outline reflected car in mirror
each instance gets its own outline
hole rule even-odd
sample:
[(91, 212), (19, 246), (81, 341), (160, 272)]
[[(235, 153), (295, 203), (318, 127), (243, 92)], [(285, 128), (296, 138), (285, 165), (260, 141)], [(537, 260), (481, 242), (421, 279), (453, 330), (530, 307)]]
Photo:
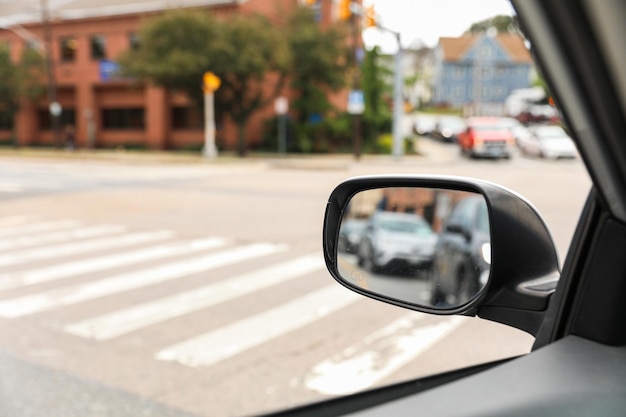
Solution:
[(434, 254), (431, 283), (432, 304), (436, 306), (445, 306), (462, 304), (480, 292), (488, 280), (490, 268), (491, 254), (489, 219), (487, 206), (484, 198), (478, 194), (461, 200), (456, 204), (446, 221), (439, 235)]

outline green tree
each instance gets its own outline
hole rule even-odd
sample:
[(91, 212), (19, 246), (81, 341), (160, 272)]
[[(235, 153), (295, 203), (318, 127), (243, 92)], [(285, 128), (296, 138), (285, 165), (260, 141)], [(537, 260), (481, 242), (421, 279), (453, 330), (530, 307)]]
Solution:
[(2, 112), (6, 115), (7, 119), (12, 120), (19, 107), (19, 97), (20, 95), (18, 77), (19, 71), (17, 65), (15, 65), (11, 59), (9, 50), (7, 46), (3, 45), (0, 48), (0, 112)]
[(324, 114), (332, 108), (328, 100), (328, 91), (337, 91), (346, 85), (346, 75), (348, 50), (345, 40), (345, 34), (341, 26), (335, 26), (323, 30), (315, 19), (312, 8), (302, 7), (295, 10), (289, 21), (289, 33), (288, 40), (292, 61), (290, 76), (290, 86), (298, 93), (292, 104), (293, 109), (297, 111), (299, 123), (306, 123), (313, 114)]
[(385, 57), (381, 55), (378, 46), (367, 51), (361, 68), (362, 86), (364, 94), (365, 110), (363, 116), (365, 146), (373, 147), (381, 131), (389, 130), (391, 123), (391, 118), (390, 99), (391, 87), (388, 81), (393, 74), (389, 67), (382, 64)]
[(485, 32), (491, 28), (495, 28), (500, 33), (514, 33), (523, 36), (517, 16), (498, 15), (472, 24), (464, 33), (478, 33)]
[[(252, 114), (268, 104), (278, 93), (284, 84), (289, 61), (288, 49), (285, 41), (276, 28), (261, 15), (240, 16), (227, 20), (217, 20), (205, 11), (175, 10), (155, 18), (143, 25), (139, 33), (140, 44), (136, 50), (128, 50), (119, 60), (123, 71), (127, 74), (169, 89), (183, 91), (201, 108), (203, 96), (201, 88), (202, 76), (206, 71), (212, 71), (222, 79), (222, 85), (215, 95), (216, 107), (221, 114), (227, 115), (236, 123), (238, 130), (238, 152), (242, 157), (247, 151), (245, 127)], [(276, 77), (267, 77), (270, 72)]]
[(44, 78), (44, 59), (39, 52), (31, 48), (24, 48), (19, 62), (15, 63), (11, 60), (9, 48), (5, 46), (0, 46), (0, 110), (7, 121), (12, 121), (19, 108), (20, 100), (24, 99), (33, 101), (39, 98), (45, 93)]

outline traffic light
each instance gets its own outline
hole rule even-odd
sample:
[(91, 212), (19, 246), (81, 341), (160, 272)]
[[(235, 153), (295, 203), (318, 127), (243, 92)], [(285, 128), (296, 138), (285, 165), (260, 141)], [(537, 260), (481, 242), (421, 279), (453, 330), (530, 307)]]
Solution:
[(308, 6), (312, 6), (316, 5), (317, 1), (318, 0), (305, 0), (306, 5)]
[(366, 8), (365, 19), (365, 27), (367, 28), (372, 27), (376, 27), (377, 26), (375, 10), (373, 5)]
[(339, 14), (338, 12), (339, 19), (344, 20), (348, 20), (350, 19), (352, 14), (351, 7), (351, 0), (339, 0), (339, 5), (338, 3), (339, 10)]

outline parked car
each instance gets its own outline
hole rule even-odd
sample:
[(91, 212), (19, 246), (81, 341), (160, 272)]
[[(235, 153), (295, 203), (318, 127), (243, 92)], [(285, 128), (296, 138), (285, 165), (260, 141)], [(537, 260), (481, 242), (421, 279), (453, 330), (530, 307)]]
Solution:
[(472, 157), (509, 158), (512, 156), (515, 139), (506, 124), (502, 123), (498, 117), (472, 117), (467, 119), (467, 128), (464, 132), (460, 133), (458, 141), (462, 154)]
[(433, 131), (433, 137), (442, 141), (451, 143), (458, 141), (458, 135), (466, 129), (466, 124), (463, 118), (456, 116), (440, 116), (437, 121), (437, 123)]
[(350, 254), (356, 254), (363, 234), (367, 225), (367, 221), (363, 219), (348, 219), (343, 222), (339, 233), (338, 244), (338, 250)]
[(437, 116), (428, 114), (419, 114), (415, 116), (413, 126), (413, 132), (419, 135), (426, 136), (430, 135), (435, 129), (437, 122)]
[(481, 195), (461, 199), (454, 207), (439, 234), (433, 257), (431, 284), (431, 300), (433, 305), (454, 305), (469, 299), (481, 289), (485, 284), (489, 275), (491, 253), (489, 219), (486, 202)]
[(370, 218), (360, 243), (358, 251), (358, 264), (371, 272), (378, 272), (382, 271), (393, 272), (397, 270), (394, 266), (398, 264), (404, 270), (406, 266), (413, 267), (426, 267), (431, 263), (437, 236), (426, 221), (421, 217), (415, 214), (402, 213), (383, 211), (376, 211)]
[(576, 158), (578, 154), (577, 148), (572, 140), (562, 127), (557, 125), (541, 125), (530, 128), (530, 134), (518, 142), (518, 144), (523, 153), (528, 155), (551, 159), (566, 158)]

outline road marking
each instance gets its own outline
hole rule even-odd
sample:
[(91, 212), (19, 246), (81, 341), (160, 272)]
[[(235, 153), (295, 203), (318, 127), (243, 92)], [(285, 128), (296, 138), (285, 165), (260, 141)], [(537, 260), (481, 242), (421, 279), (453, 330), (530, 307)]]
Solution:
[(111, 237), (71, 243), (55, 246), (10, 252), (0, 255), (0, 266), (5, 266), (16, 265), (24, 263), (80, 254), (101, 250), (135, 245), (140, 243), (153, 242), (172, 238), (175, 234), (171, 231), (161, 230), (159, 231), (140, 232)]
[(168, 347), (160, 351), (155, 355), (156, 359), (164, 361), (173, 361), (190, 367), (209, 366), (311, 323), (328, 315), (361, 299), (360, 296), (336, 284), (332, 284), (277, 307), (233, 324)]
[(0, 238), (3, 238), (17, 235), (63, 229), (71, 228), (79, 226), (80, 222), (73, 220), (67, 219), (58, 221), (23, 225), (25, 226), (12, 226), (0, 229)]
[(111, 255), (54, 265), (40, 269), (0, 274), (0, 290), (20, 287), (72, 277), (89, 273), (131, 265), (136, 263), (193, 253), (205, 250), (217, 248), (226, 245), (227, 241), (222, 238), (211, 237), (203, 239), (197, 239), (189, 241), (171, 243), (119, 254)]
[(116, 225), (101, 225), (97, 226), (86, 227), (68, 231), (54, 232), (31, 236), (21, 237), (16, 237), (0, 240), (0, 251), (12, 250), (29, 247), (53, 243), (58, 243), (80, 239), (84, 239), (120, 233), (127, 231), (124, 226)]
[(254, 292), (304, 275), (323, 268), (325, 264), (321, 254), (312, 254), (290, 261), (279, 264), (213, 284), (175, 295), (110, 313), (65, 326), (64, 331), (73, 335), (100, 340), (108, 340), (166, 320), (204, 309)]
[(464, 322), (463, 317), (453, 317), (437, 324), (419, 327), (419, 322), (423, 316), (413, 313), (405, 316), (365, 338), (362, 342), (349, 347), (339, 354), (316, 365), (305, 379), (305, 386), (309, 389), (326, 395), (347, 395), (371, 387), (377, 382), (388, 376), (425, 351), (447, 335)]
[(208, 255), (190, 260), (172, 263), (153, 268), (122, 274), (88, 283), (60, 288), (45, 292), (0, 301), (0, 316), (8, 318), (15, 318), (87, 301), (172, 280), (241, 261), (275, 253), (286, 249), (285, 245), (278, 245), (266, 243), (258, 243)]

